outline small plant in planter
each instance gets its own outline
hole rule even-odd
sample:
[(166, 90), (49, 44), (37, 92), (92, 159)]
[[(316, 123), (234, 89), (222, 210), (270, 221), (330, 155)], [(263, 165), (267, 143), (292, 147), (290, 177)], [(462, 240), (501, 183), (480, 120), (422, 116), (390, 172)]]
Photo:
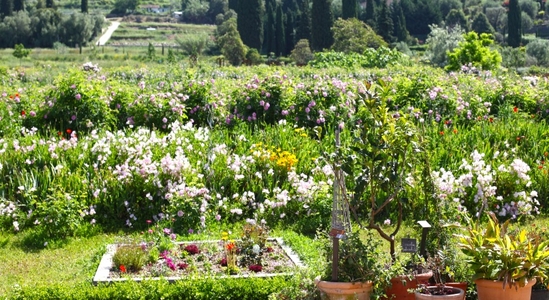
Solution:
[(465, 234), (459, 236), (461, 249), (467, 257), (467, 261), (474, 274), (473, 279), (477, 282), (478, 300), (501, 299), (511, 299), (509, 293), (513, 294), (516, 299), (530, 300), (531, 288), (537, 281), (546, 282), (549, 275), (549, 241), (533, 238), (524, 230), (517, 232), (509, 232), (509, 219), (501, 225), (493, 212), (487, 212), (490, 217), (484, 228), (479, 222), (473, 222), (470, 217), (466, 216), (468, 227)]
[(113, 256), (113, 266), (122, 273), (133, 272), (137, 272), (142, 269), (144, 265), (148, 262), (149, 255), (140, 245), (136, 244), (130, 244), (128, 245), (122, 245), (117, 248), (115, 253)]
[[(453, 277), (452, 272), (446, 264), (446, 257), (442, 251), (438, 251), (436, 255), (428, 257), (425, 263), (425, 267), (432, 271), (433, 275), (432, 279), (433, 279), (436, 285), (420, 284), (414, 291), (416, 300), (427, 299), (452, 299), (461, 300), (465, 299), (465, 291), (459, 288), (446, 285), (447, 280)], [(422, 295), (428, 295), (433, 297), (426, 297)]]

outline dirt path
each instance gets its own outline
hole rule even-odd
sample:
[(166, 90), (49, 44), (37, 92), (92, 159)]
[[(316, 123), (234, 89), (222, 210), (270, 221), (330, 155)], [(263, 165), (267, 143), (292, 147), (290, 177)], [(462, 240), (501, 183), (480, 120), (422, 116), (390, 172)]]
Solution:
[(111, 24), (99, 39), (96, 45), (101, 46), (105, 45), (106, 43), (110, 38), (113, 32), (117, 29), (120, 24), (120, 22), (118, 21), (111, 21)]

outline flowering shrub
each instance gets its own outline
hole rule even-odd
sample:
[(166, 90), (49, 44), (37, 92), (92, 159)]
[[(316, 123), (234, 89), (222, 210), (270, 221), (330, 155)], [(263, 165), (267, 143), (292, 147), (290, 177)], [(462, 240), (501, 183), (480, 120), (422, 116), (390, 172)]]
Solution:
[(442, 170), (433, 172), (433, 176), (438, 198), (445, 202), (454, 202), (458, 210), (470, 210), (478, 216), (484, 211), (493, 211), (503, 218), (517, 218), (524, 215), (539, 214), (539, 204), (536, 191), (529, 188), (531, 184), (529, 173), (530, 167), (523, 161), (517, 158), (511, 159), (508, 153), (496, 153), (491, 161), (485, 161), (484, 155), (475, 150), (470, 156), (470, 160), (464, 160), (458, 171), (459, 176), (454, 175), (451, 171)]

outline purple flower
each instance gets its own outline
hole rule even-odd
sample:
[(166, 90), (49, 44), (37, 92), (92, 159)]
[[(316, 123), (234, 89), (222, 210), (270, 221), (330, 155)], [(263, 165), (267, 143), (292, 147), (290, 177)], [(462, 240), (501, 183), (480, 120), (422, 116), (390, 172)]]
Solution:
[(75, 98), (78, 100), (82, 99), (81, 98), (81, 95), (80, 94), (76, 94)]

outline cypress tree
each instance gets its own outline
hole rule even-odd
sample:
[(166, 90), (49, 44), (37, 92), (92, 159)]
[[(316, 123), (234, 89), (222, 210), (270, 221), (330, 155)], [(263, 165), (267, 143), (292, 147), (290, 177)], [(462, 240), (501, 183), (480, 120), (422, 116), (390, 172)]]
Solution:
[(406, 22), (402, 8), (400, 4), (400, 1), (394, 1), (392, 4), (392, 9), (393, 29), (393, 33), (397, 40), (398, 41), (405, 41), (409, 38), (409, 33), (406, 27)]
[(263, 0), (247, 0), (245, 1), (239, 1), (237, 13), (238, 14), (237, 21), (237, 27), (241, 37), (242, 41), (246, 46), (260, 50), (261, 48), (263, 36), (263, 25), (262, 21), (263, 9)]
[(238, 8), (238, 2), (240, 1), (236, 0), (229, 0), (228, 3), (228, 7), (236, 12), (237, 12)]
[(24, 9), (24, 0), (14, 0), (13, 3), (13, 11), (23, 11)]
[(275, 55), (277, 56), (281, 56), (285, 55), (286, 46), (285, 45), (284, 19), (283, 13), (281, 4), (280, 6), (279, 4), (276, 11), (276, 27), (275, 31), (276, 43), (276, 50)]
[(266, 21), (264, 27), (264, 36), (263, 53), (268, 54), (272, 52), (276, 52), (275, 24), (275, 13), (274, 11), (276, 2), (269, 0), (267, 0), (266, 5), (266, 12), (267, 16)]
[(357, 1), (355, 0), (342, 0), (342, 19), (357, 18)]
[(88, 13), (88, 0), (81, 0), (81, 12), (84, 13)]
[(311, 40), (311, 22), (309, 6), (309, 1), (307, 0), (303, 0), (302, 6), (301, 9), (301, 13), (299, 14), (298, 27), (297, 25), (295, 40), (298, 41), (302, 39), (305, 39), (309, 41)]
[(11, 16), (13, 13), (13, 0), (0, 0), (0, 15), (4, 17), (9, 16)]
[(311, 33), (312, 43), (312, 48), (316, 51), (321, 51), (330, 48), (333, 43), (333, 33), (331, 32), (331, 28), (333, 25), (333, 21), (331, 9), (331, 0), (313, 0), (311, 15), (311, 21), (312, 29)]
[(364, 22), (372, 27), (375, 27), (375, 18), (374, 11), (375, 9), (374, 0), (367, 0), (365, 11), (365, 18)]
[(519, 47), (521, 43), (522, 30), (521, 27), (521, 12), (518, 0), (509, 0), (508, 21), (508, 37), (507, 42), (509, 46), (514, 47)]
[(285, 53), (285, 55), (289, 55), (294, 48), (296, 42), (295, 38), (295, 34), (296, 30), (295, 31), (294, 13), (290, 12), (286, 12), (285, 34), (286, 41), (285, 42), (286, 46)]
[(377, 19), (377, 25), (376, 23), (377, 32), (386, 42), (390, 43), (394, 39), (393, 34), (393, 23), (390, 11), (386, 1), (381, 2), (381, 10)]

